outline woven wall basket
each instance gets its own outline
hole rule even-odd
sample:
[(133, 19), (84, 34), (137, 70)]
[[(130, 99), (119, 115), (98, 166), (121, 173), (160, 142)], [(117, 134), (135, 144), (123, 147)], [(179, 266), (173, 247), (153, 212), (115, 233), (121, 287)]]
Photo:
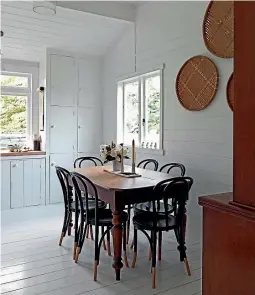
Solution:
[(232, 111), (234, 111), (234, 79), (233, 74), (232, 74), (229, 79), (228, 81), (227, 88), (227, 101), (229, 106)]
[(205, 14), (203, 25), (203, 36), (205, 44), (209, 51), (215, 55), (219, 57), (226, 58), (232, 58), (234, 55), (234, 6), (233, 1), (211, 1), (209, 5)]
[(195, 56), (188, 60), (181, 68), (177, 76), (176, 83), (176, 90), (177, 96), (182, 106), (188, 110), (194, 111), (198, 111), (204, 109), (210, 104), (213, 99), (215, 95), (217, 90), (219, 77), (218, 75), (218, 71), (214, 63), (208, 58), (204, 56)]

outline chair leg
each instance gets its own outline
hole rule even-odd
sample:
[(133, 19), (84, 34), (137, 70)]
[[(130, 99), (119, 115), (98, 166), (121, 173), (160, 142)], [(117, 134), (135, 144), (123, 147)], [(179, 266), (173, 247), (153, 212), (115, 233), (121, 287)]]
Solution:
[[(148, 258), (150, 262), (152, 258), (152, 250), (150, 246), (149, 248), (149, 253)], [(151, 241), (152, 239), (152, 231), (151, 233)]]
[(126, 244), (127, 244), (129, 243), (130, 229), (131, 212), (131, 205), (128, 205), (128, 213), (127, 211), (128, 215), (127, 227), (126, 238)]
[(70, 211), (69, 215), (68, 230), (68, 236), (71, 236), (71, 232), (73, 224), (72, 221), (72, 212)]
[(184, 261), (188, 275), (191, 276), (191, 272), (187, 257), (186, 258), (185, 256)]
[(127, 268), (129, 268), (128, 260), (127, 258), (126, 245), (127, 247), (126, 239), (127, 235), (126, 237), (127, 233), (126, 231), (127, 227), (126, 229), (126, 224), (124, 221), (123, 226), (123, 249), (124, 263)]
[(62, 244), (63, 239), (66, 233), (67, 228), (68, 216), (68, 212), (65, 208), (64, 219), (62, 229), (61, 235), (59, 241), (59, 246), (63, 245)]
[[(95, 234), (94, 245), (95, 243), (94, 252), (95, 250), (94, 255), (94, 281), (97, 281), (97, 270), (99, 263), (100, 250), (99, 237), (99, 227), (96, 221), (95, 226)], [(102, 231), (102, 228), (101, 229)]]
[(152, 271), (151, 269), (152, 273), (152, 288), (155, 289), (156, 285), (156, 258), (157, 242), (157, 235), (156, 231), (152, 231), (151, 235), (152, 237)]
[(161, 261), (161, 257), (162, 249), (161, 251), (162, 247), (162, 231), (159, 231), (158, 236), (159, 234), (158, 241), (158, 260)]
[(94, 281), (97, 281), (97, 275), (98, 261), (95, 260), (94, 263)]
[(134, 245), (134, 240), (132, 240), (130, 247), (130, 249), (133, 249)]
[(76, 255), (76, 251), (78, 244), (79, 228), (79, 224), (78, 226), (79, 220), (79, 211), (77, 212), (75, 212), (75, 219), (74, 234), (74, 239), (73, 254), (73, 260), (75, 260)]
[(89, 226), (90, 233), (90, 237), (92, 241), (94, 241), (93, 232), (93, 228), (91, 224)]
[(84, 243), (86, 232), (87, 232), (88, 224), (86, 223), (84, 228), (84, 232), (83, 229), (83, 224), (81, 224), (80, 235), (77, 248), (76, 249), (75, 263), (79, 262), (78, 261), (79, 255), (80, 254)]
[(133, 242), (134, 246), (133, 257), (132, 264), (132, 268), (134, 268), (136, 264), (137, 254), (137, 230), (138, 229), (134, 228), (134, 233)]
[[(102, 246), (105, 251), (107, 250), (106, 246), (105, 239), (103, 239)], [(104, 226), (101, 226), (101, 235), (105, 234), (104, 233)]]
[(108, 227), (107, 230), (107, 248), (108, 256), (111, 256), (111, 252), (110, 239), (110, 227)]

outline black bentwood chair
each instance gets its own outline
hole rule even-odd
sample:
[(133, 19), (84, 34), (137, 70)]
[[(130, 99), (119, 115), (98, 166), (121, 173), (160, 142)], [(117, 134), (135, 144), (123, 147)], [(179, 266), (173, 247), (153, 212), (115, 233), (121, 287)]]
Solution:
[[(151, 170), (156, 171), (157, 171), (159, 165), (158, 161), (157, 161), (153, 159), (146, 159), (141, 161), (137, 164), (137, 168), (147, 169), (151, 168)], [(128, 221), (127, 230), (127, 239), (126, 237), (127, 244), (129, 243), (130, 225), (130, 219), (132, 206), (130, 205), (129, 204), (126, 208), (129, 217)]]
[[(185, 238), (186, 216), (186, 203), (188, 199), (188, 194), (193, 183), (193, 179), (189, 177), (177, 177), (162, 181), (154, 187), (154, 191), (155, 199), (152, 203), (152, 213), (144, 212), (133, 217), (134, 231), (134, 254), (132, 263), (132, 267), (135, 267), (137, 254), (137, 230), (140, 230), (144, 233), (148, 240), (150, 245), (152, 256), (152, 288), (155, 288), (156, 276), (156, 261), (157, 239), (157, 233), (161, 233), (160, 236), (162, 240), (162, 232), (172, 230), (174, 230), (178, 245), (177, 249), (180, 251), (180, 261), (184, 261), (189, 276), (191, 273), (186, 254)], [(172, 216), (168, 211), (168, 201), (174, 198), (174, 210)], [(164, 212), (157, 213), (157, 200), (162, 200), (164, 205)], [(150, 237), (147, 231), (151, 232)]]
[(61, 234), (59, 242), (59, 246), (63, 245), (62, 244), (63, 238), (65, 237), (67, 229), (68, 229), (68, 235), (71, 235), (71, 227), (73, 226), (72, 221), (72, 213), (76, 211), (75, 210), (73, 203), (73, 194), (72, 190), (73, 188), (71, 184), (71, 176), (68, 170), (65, 169), (59, 166), (56, 166), (56, 172), (58, 179), (59, 179), (62, 191), (64, 200), (64, 208), (65, 208), (63, 225)]
[(77, 158), (74, 162), (74, 168), (80, 168), (82, 167), (82, 163), (86, 161), (87, 161), (91, 162), (89, 163), (96, 166), (103, 166), (103, 163), (99, 158), (95, 157), (81, 157)]
[[(169, 163), (164, 165), (160, 168), (159, 172), (164, 172), (165, 170), (168, 174), (175, 168), (181, 169), (180, 170), (180, 176), (184, 177), (186, 170), (184, 165), (179, 163)], [(134, 205), (134, 215), (142, 213), (145, 211), (148, 212), (152, 212), (152, 209), (151, 202), (146, 202), (142, 203), (139, 203)], [(157, 207), (157, 209), (158, 213), (164, 211), (164, 208), (163, 203), (158, 200)], [(173, 212), (173, 206), (169, 204), (168, 207), (168, 211), (169, 213)]]
[(165, 170), (168, 174), (175, 168), (179, 168), (180, 170), (180, 176), (185, 176), (186, 170), (185, 166), (183, 164), (179, 163), (170, 163), (163, 165), (159, 170), (159, 172), (164, 172)]
[[(110, 232), (113, 226), (112, 221), (112, 210), (99, 207), (100, 201), (98, 197), (98, 193), (96, 187), (91, 180), (80, 174), (73, 171), (72, 176), (73, 183), (75, 190), (75, 202), (76, 210), (78, 210), (78, 204), (80, 209), (80, 223), (78, 229), (76, 233), (78, 239), (76, 251), (75, 262), (78, 262), (79, 255), (82, 249), (84, 243), (86, 230), (89, 224), (95, 226), (95, 234), (94, 241), (95, 245), (94, 264), (94, 280), (97, 281), (97, 268), (99, 264), (100, 253), (100, 249), (105, 236), (107, 237), (107, 243), (108, 253), (110, 256)], [(123, 212), (122, 218), (123, 234), (123, 243), (124, 261), (126, 266), (128, 266), (126, 250), (126, 224), (128, 217), (127, 213)], [(89, 194), (94, 196), (95, 206), (92, 210), (90, 207), (90, 199)], [(106, 227), (106, 230), (102, 231), (100, 240), (99, 237), (99, 227)], [(84, 195), (85, 202), (82, 200)]]
[(146, 167), (149, 168), (148, 166), (150, 166), (151, 164), (152, 170), (157, 171), (159, 164), (157, 160), (153, 159), (146, 159), (144, 160), (143, 160), (137, 164), (137, 167), (140, 168), (146, 169)]
[[(103, 166), (103, 162), (99, 158), (91, 156), (87, 156), (85, 157), (81, 157), (77, 158), (74, 162), (74, 168), (82, 168), (82, 163), (86, 163), (85, 162), (89, 163), (89, 165), (96, 166)], [(87, 229), (86, 238), (88, 238), (90, 231), (90, 236), (91, 240), (93, 240), (93, 236), (92, 225), (90, 225)], [(105, 240), (103, 240), (103, 245), (105, 251), (106, 249)]]

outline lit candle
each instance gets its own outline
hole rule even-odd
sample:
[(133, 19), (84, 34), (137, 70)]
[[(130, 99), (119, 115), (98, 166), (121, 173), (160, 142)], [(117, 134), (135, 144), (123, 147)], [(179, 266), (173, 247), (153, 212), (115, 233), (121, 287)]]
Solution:
[(133, 138), (132, 143), (132, 173), (135, 173), (135, 141)]

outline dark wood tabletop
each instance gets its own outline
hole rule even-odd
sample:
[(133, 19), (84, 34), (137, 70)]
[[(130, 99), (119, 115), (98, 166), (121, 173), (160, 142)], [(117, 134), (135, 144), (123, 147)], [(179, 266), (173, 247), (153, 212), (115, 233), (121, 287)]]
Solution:
[[(91, 180), (94, 184), (101, 187), (105, 189), (117, 191), (130, 190), (145, 188), (150, 188), (155, 186), (159, 182), (166, 179), (170, 178), (169, 174), (165, 173), (159, 172), (138, 168), (136, 168), (136, 173), (141, 175), (141, 177), (133, 178), (127, 178), (117, 175), (104, 171), (106, 169), (110, 170), (112, 166), (95, 166), (97, 167), (81, 168), (75, 168), (74, 171), (79, 173), (85, 176)], [(131, 172), (131, 166), (124, 165), (124, 172)]]

